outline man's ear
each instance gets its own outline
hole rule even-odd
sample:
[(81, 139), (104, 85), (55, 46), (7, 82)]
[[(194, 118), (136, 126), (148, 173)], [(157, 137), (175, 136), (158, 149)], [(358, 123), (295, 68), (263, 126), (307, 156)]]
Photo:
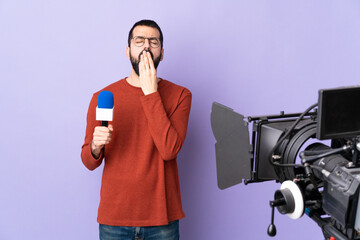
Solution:
[(161, 56), (160, 61), (162, 61), (164, 56), (164, 49), (162, 49), (161, 52)]
[(130, 49), (127, 45), (126, 51), (126, 55), (129, 60), (130, 58)]

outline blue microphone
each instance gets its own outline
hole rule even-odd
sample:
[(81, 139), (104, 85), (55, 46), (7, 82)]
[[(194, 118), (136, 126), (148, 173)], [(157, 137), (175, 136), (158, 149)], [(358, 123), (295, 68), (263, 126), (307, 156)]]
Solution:
[(108, 121), (112, 121), (114, 119), (113, 118), (114, 97), (111, 91), (101, 91), (99, 94), (97, 103), (96, 112), (96, 120), (101, 121), (101, 126), (103, 126), (107, 127), (108, 125)]

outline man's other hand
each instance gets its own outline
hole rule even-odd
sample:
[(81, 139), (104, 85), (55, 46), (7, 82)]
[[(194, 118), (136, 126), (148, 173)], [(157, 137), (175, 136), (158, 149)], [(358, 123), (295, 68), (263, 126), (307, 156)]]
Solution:
[(93, 139), (91, 143), (91, 151), (93, 155), (95, 158), (99, 158), (102, 148), (111, 141), (111, 138), (113, 130), (113, 127), (110, 123), (108, 127), (100, 126), (95, 127), (93, 135)]

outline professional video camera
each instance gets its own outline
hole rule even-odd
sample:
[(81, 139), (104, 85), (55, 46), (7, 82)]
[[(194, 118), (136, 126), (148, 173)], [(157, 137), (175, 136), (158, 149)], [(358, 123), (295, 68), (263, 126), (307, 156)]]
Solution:
[[(320, 226), (326, 239), (339, 240), (360, 239), (360, 204), (359, 200), (360, 178), (360, 107), (357, 106), (360, 101), (360, 86), (319, 90), (319, 96), (318, 103), (311, 106), (303, 113), (271, 115), (245, 118), (231, 109), (218, 103), (213, 103), (211, 115), (211, 125), (217, 143), (215, 144), (218, 185), (221, 190), (240, 183), (244, 180), (245, 184), (274, 180), (281, 183), (281, 188), (274, 193), (274, 200), (269, 202), (272, 209), (271, 222), (268, 229), (269, 236), (276, 236), (276, 229), (274, 223), (274, 206), (282, 214), (286, 214), (293, 219), (299, 219), (304, 212)], [(249, 123), (252, 123), (251, 138), (250, 143)], [(314, 138), (327, 141), (316, 142)]]

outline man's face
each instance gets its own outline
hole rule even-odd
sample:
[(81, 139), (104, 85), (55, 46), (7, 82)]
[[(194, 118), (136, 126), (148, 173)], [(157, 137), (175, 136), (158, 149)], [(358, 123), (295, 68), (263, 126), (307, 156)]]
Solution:
[[(144, 50), (150, 52), (154, 65), (155, 69), (157, 68), (159, 63), (162, 59), (163, 55), (163, 50), (161, 46), (155, 47), (154, 46), (149, 39), (159, 39), (160, 35), (159, 31), (155, 28), (150, 27), (146, 26), (138, 26), (134, 28), (132, 36), (134, 38), (131, 40), (130, 49), (128, 46), (128, 56), (130, 59), (133, 68), (136, 74), (139, 76), (139, 64), (141, 55)], [(135, 38), (145, 38), (145, 43), (141, 46), (136, 46), (140, 44), (135, 44)], [(155, 41), (157, 40), (152, 40)]]

